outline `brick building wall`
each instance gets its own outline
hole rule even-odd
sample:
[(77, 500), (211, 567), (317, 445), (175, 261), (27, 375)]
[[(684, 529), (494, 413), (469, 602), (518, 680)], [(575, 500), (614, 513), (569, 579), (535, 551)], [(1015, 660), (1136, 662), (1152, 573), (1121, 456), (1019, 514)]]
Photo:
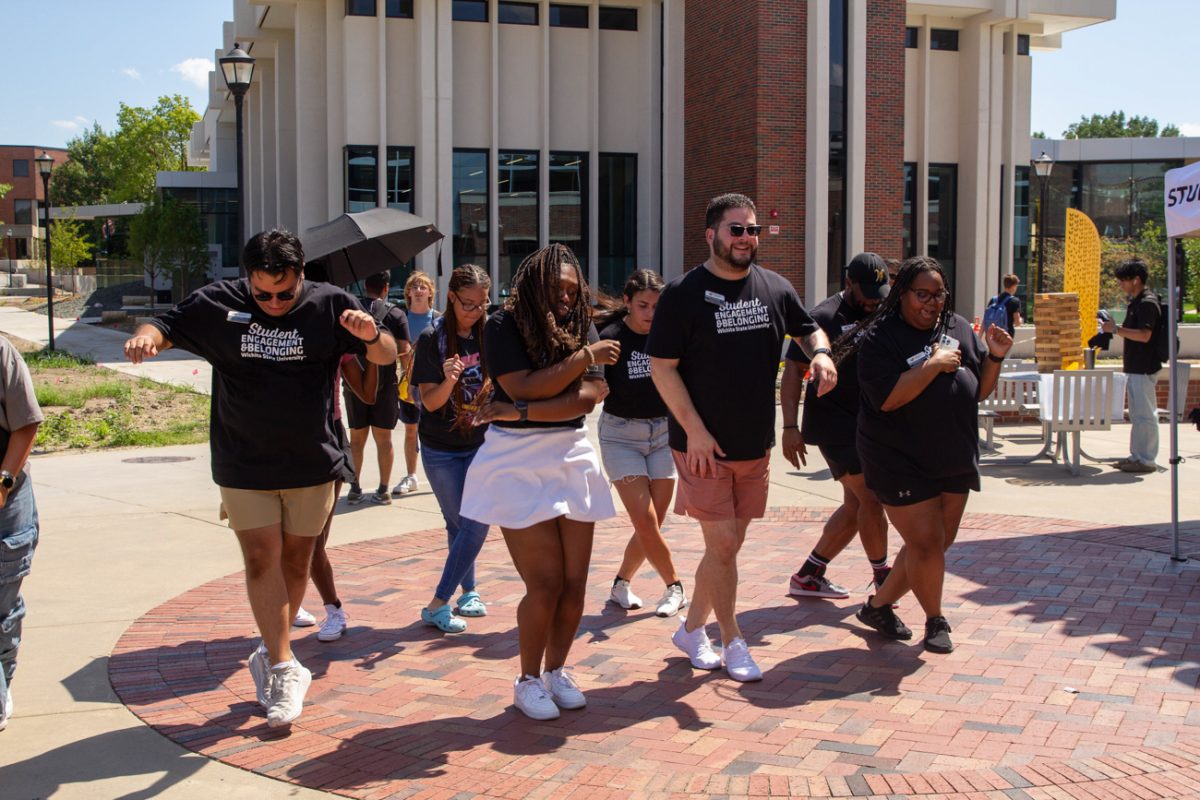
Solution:
[[(43, 184), (34, 159), (44, 151), (53, 158), (56, 167), (67, 161), (67, 153), (64, 149), (14, 145), (0, 147), (0, 184), (8, 184), (13, 187), (0, 201), (0, 220), (4, 223), (0, 231), (0, 258), (7, 259), (11, 253), (20, 259), (22, 246), (28, 258), (38, 249), (29, 240), (29, 230), (40, 225), (39, 206), (44, 199)], [(29, 223), (16, 224), (15, 203), (18, 199), (31, 201)], [(28, 176), (14, 176), (14, 163), (17, 159), (26, 161)], [(12, 242), (6, 235), (10, 228), (14, 233)], [(25, 240), (24, 245), (18, 247), (17, 239)]]
[(866, 249), (887, 258), (902, 258), (903, 228), (903, 168), (906, 0), (873, 0), (868, 5), (866, 67), (866, 143), (864, 244)]

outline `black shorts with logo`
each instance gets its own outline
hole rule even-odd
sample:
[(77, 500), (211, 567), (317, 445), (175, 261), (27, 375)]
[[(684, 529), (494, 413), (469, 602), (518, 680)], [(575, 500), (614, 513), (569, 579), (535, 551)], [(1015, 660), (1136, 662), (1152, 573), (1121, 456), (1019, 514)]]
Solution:
[(980, 478), (977, 472), (936, 479), (907, 480), (903, 475), (888, 476), (884, 481), (879, 481), (877, 476), (873, 476), (876, 480), (868, 482), (868, 487), (875, 495), (881, 504), (893, 506), (906, 506), (916, 504), (936, 497), (943, 493), (962, 494), (980, 490)]

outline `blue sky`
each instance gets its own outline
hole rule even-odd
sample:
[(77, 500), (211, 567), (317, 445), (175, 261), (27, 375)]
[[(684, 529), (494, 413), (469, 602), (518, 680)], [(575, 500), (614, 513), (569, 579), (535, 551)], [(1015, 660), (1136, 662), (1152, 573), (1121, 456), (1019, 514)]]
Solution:
[[(232, 15), (232, 0), (42, 0), (28, 7), (27, 34), (7, 37), (4, 63), (10, 66), (0, 94), (5, 111), (0, 117), (0, 144), (60, 146), (95, 120), (107, 131), (114, 127), (118, 103), (151, 106), (161, 94), (185, 94), (200, 113), (207, 104), (207, 91), (198, 84), (221, 41), (222, 22)], [(1033, 53), (1032, 129), (1056, 138), (1080, 116), (1119, 110), (1177, 124), (1186, 135), (1200, 136), (1200, 91), (1194, 81), (1194, 42), (1187, 37), (1200, 29), (1200, 0), (1119, 0), (1117, 20), (1066, 34), (1061, 51)], [(36, 16), (53, 26), (49, 36), (40, 36), (31, 19)], [(17, 73), (11, 65), (24, 65)]]

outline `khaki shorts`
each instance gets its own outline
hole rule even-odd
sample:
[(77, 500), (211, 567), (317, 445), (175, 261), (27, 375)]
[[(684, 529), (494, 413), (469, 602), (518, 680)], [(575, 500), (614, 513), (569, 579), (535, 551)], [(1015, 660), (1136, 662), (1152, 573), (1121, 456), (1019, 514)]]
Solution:
[(716, 477), (699, 477), (688, 470), (686, 454), (671, 449), (678, 473), (678, 484), (674, 513), (684, 514), (700, 521), (715, 521), (737, 519), (756, 519), (765, 516), (769, 481), (769, 454), (759, 459), (740, 461), (716, 460)]
[(333, 481), (315, 486), (278, 490), (253, 490), (219, 487), (221, 496), (220, 518), (228, 521), (230, 529), (243, 531), (281, 524), (284, 532), (301, 537), (315, 537), (321, 533), (336, 500), (334, 488), (336, 484)]

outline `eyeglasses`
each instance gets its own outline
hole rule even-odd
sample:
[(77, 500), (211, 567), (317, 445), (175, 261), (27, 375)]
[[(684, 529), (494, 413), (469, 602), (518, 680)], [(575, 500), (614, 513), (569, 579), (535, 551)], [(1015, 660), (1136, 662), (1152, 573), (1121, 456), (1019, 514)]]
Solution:
[(471, 313), (486, 307), (487, 303), (473, 303), (464, 300), (456, 295), (455, 297), (456, 303), (464, 313)]
[(257, 291), (252, 292), (253, 298), (259, 302), (265, 303), (275, 299), (284, 302), (292, 301), (297, 295), (299, 288), (299, 282), (289, 290), (272, 293), (273, 292)]
[(744, 225), (736, 223), (728, 223), (728, 230), (733, 237), (739, 237), (745, 234), (751, 236), (758, 236), (761, 232), (763, 226), (758, 224), (748, 225)]
[(943, 302), (948, 298), (949, 294), (948, 290), (943, 289), (933, 292), (921, 289), (912, 289), (911, 292), (921, 304), (926, 304), (932, 301), (939, 303)]

